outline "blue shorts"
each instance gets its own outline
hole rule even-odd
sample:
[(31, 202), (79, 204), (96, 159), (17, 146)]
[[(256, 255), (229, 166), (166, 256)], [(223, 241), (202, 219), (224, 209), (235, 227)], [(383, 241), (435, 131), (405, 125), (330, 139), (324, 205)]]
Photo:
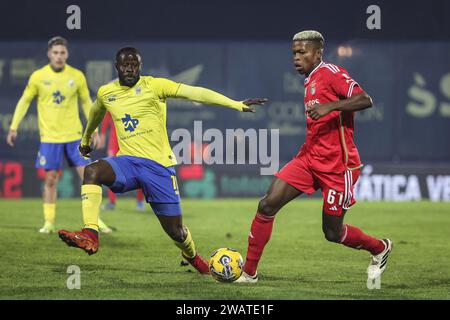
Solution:
[(80, 143), (80, 139), (75, 141), (66, 143), (48, 143), (42, 142), (40, 146), (36, 160), (35, 167), (39, 169), (52, 170), (60, 170), (63, 166), (63, 158), (65, 157), (70, 167), (85, 166), (92, 162), (88, 159), (83, 158), (79, 152), (78, 147)]
[(115, 193), (122, 193), (141, 188), (145, 196), (147, 202), (149, 203), (156, 214), (172, 216), (177, 216), (181, 215), (180, 198), (176, 176), (174, 167), (165, 167), (158, 163), (149, 159), (131, 156), (114, 156), (102, 159), (108, 162), (115, 172), (116, 178), (113, 184), (108, 187)]

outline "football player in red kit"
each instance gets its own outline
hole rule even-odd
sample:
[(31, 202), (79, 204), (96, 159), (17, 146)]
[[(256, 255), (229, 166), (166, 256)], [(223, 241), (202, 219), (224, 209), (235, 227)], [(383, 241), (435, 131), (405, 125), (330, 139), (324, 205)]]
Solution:
[(276, 213), (286, 204), (303, 193), (311, 194), (320, 188), (323, 196), (322, 227), (325, 238), (329, 241), (356, 249), (362, 249), (371, 253), (372, 257), (368, 269), (368, 280), (374, 280), (382, 274), (386, 267), (387, 261), (392, 249), (392, 241), (388, 239), (377, 239), (366, 234), (358, 228), (344, 223), (344, 214), (355, 202), (353, 190), (362, 166), (357, 149), (353, 141), (355, 112), (372, 107), (372, 99), (347, 72), (344, 68), (322, 61), (324, 37), (317, 31), (308, 30), (297, 33), (294, 37), (292, 47), (294, 64), (297, 71), (304, 76), (305, 95), (304, 99), (307, 128), (306, 140), (297, 155), (276, 174), (266, 194), (259, 203), (256, 215), (252, 223), (248, 239), (248, 249), (243, 274), (236, 282), (256, 283), (258, 279), (257, 266), (265, 246), (270, 238)]

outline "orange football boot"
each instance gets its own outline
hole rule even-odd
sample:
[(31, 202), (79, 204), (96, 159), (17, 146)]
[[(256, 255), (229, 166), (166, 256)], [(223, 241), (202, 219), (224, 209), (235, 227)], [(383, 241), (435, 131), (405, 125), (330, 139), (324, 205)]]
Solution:
[(210, 274), (208, 262), (202, 257), (200, 255), (196, 254), (195, 257), (191, 258), (188, 257), (183, 254), (183, 251), (182, 253), (182, 257), (188, 262), (198, 271), (202, 274)]
[(95, 254), (98, 250), (99, 245), (98, 236), (94, 233), (86, 229), (84, 229), (79, 232), (72, 232), (65, 230), (59, 230), (58, 233), (59, 237), (69, 246), (70, 246), (82, 249), (90, 255)]

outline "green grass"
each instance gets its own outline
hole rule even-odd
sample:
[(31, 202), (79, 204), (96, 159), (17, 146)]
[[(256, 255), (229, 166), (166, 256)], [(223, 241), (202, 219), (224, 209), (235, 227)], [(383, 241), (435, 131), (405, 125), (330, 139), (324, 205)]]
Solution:
[[(367, 290), (365, 271), (369, 261), (369, 254), (325, 241), (321, 229), (321, 202), (314, 200), (301, 200), (292, 202), (281, 211), (276, 219), (272, 238), (266, 249), (259, 267), (260, 281), (257, 285), (218, 284), (210, 276), (202, 276), (192, 271), (191, 267), (181, 267), (179, 251), (164, 233), (150, 208), (146, 213), (133, 211), (134, 200), (119, 198), (117, 211), (103, 213), (104, 221), (119, 229), (115, 234), (102, 236), (100, 251), (95, 255), (89, 256), (80, 250), (68, 247), (55, 235), (41, 235), (36, 231), (42, 225), (41, 203), (40, 199), (20, 200), (0, 200), (0, 229), (2, 237), (0, 244), (0, 299), (450, 299), (450, 204), (425, 202), (405, 203), (359, 203), (347, 215), (346, 222), (358, 226), (367, 233), (379, 237), (389, 237), (394, 240), (395, 246), (387, 270), (383, 276), (380, 290)], [(182, 203), (185, 224), (190, 228), (199, 252), (207, 257), (214, 249), (226, 246), (236, 248), (245, 256), (249, 228), (258, 199), (192, 200), (185, 199)], [(60, 200), (57, 206), (57, 228), (78, 229), (81, 225), (80, 200)], [(66, 271), (69, 265), (78, 265), (81, 269), (81, 290), (68, 290), (66, 284), (68, 275)]]

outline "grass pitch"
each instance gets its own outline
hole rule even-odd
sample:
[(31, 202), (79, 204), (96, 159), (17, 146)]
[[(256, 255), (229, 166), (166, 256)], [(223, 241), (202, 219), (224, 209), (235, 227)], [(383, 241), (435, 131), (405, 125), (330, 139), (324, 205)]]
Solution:
[[(379, 290), (367, 290), (365, 271), (369, 261), (369, 254), (325, 241), (321, 229), (321, 201), (300, 199), (289, 204), (277, 215), (271, 240), (266, 248), (259, 267), (260, 281), (257, 285), (216, 283), (210, 276), (200, 276), (191, 267), (180, 266), (180, 253), (163, 231), (150, 208), (145, 212), (134, 212), (134, 201), (129, 198), (119, 198), (117, 210), (102, 213), (103, 220), (119, 229), (113, 234), (102, 236), (99, 252), (91, 257), (79, 249), (67, 247), (56, 235), (43, 235), (36, 232), (42, 224), (41, 199), (0, 200), (0, 229), (2, 237), (0, 244), (0, 299), (248, 299), (450, 299), (450, 204), (426, 202), (404, 203), (359, 203), (347, 214), (346, 222), (359, 227), (367, 233), (379, 237), (390, 237), (394, 242), (394, 250)], [(237, 248), (245, 258), (248, 231), (257, 205), (258, 199), (193, 200), (183, 199), (184, 223), (190, 228), (199, 251), (207, 259), (212, 251), (221, 247)], [(72, 230), (81, 228), (81, 201), (75, 200), (59, 200), (57, 207), (57, 227)], [(67, 290), (67, 267), (75, 264), (81, 268), (81, 290)]]

